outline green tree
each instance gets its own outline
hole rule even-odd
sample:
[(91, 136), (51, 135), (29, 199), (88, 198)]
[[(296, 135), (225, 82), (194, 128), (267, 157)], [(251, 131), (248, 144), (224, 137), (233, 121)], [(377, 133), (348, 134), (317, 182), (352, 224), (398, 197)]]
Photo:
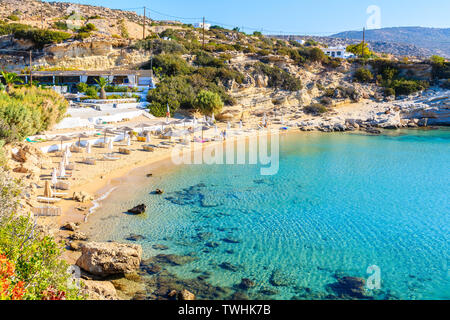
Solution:
[(215, 114), (215, 115), (221, 112), (222, 109), (224, 104), (219, 95), (216, 93), (204, 90), (203, 90), (198, 93), (194, 104), (196, 107), (198, 109), (204, 114), (210, 115)]
[(6, 91), (8, 94), (10, 93), (12, 88), (15, 83), (23, 83), (23, 80), (19, 78), (17, 74), (16, 73), (8, 72), (3, 72), (2, 70), (2, 75), (6, 83)]
[(106, 93), (105, 88), (109, 83), (107, 79), (102, 77), (98, 79), (95, 79), (95, 81), (100, 88), (100, 99), (104, 99), (103, 100), (107, 99), (107, 97)]
[(430, 61), (434, 64), (441, 66), (443, 66), (445, 64), (446, 60), (445, 58), (437, 55), (433, 55), (432, 57), (431, 55)]
[(365, 56), (363, 57), (371, 56), (372, 54), (367, 43), (365, 42), (361, 42), (361, 43), (353, 45), (349, 45), (346, 49), (346, 51), (350, 52), (358, 56)]

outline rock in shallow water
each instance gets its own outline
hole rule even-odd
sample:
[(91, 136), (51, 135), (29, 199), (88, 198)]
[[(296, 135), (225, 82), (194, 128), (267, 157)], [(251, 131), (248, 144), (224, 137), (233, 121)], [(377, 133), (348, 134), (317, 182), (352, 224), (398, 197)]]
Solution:
[(145, 213), (147, 208), (145, 204), (141, 204), (137, 206), (127, 211), (127, 212), (131, 214), (138, 215)]

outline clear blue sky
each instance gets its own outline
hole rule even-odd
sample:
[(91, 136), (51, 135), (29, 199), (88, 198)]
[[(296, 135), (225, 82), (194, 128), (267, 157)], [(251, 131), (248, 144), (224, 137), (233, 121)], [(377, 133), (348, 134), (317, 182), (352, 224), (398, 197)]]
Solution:
[[(204, 15), (207, 20), (231, 26), (244, 27), (244, 32), (252, 32), (248, 27), (269, 33), (277, 32), (302, 34), (325, 35), (350, 30), (358, 30), (365, 26), (369, 15), (365, 12), (369, 5), (377, 5), (381, 10), (381, 27), (414, 26), (445, 28), (450, 27), (450, 0), (312, 0), (172, 0), (154, 0), (150, 1), (140, 0), (71, 0), (75, 3), (97, 5), (120, 9), (128, 9), (146, 6), (150, 11), (150, 17), (159, 20), (181, 20), (188, 23), (197, 22)], [(195, 19), (176, 19), (157, 13), (158, 12), (179, 17)], [(133, 10), (143, 15), (143, 9)]]

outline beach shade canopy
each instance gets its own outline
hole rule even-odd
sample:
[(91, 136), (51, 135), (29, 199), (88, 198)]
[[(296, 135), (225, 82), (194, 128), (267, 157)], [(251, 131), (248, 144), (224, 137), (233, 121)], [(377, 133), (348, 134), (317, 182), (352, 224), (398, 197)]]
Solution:
[(68, 137), (70, 136), (61, 135), (60, 136), (56, 136), (53, 140), (54, 141), (60, 141), (61, 143), (61, 145), (60, 150), (63, 151), (63, 142), (66, 141), (70, 141), (74, 138)]
[(77, 134), (72, 137), (77, 138), (78, 138), (78, 146), (81, 146), (81, 139), (85, 139), (90, 137), (86, 134), (82, 133), (79, 133)]
[(180, 131), (175, 131), (171, 130), (164, 134), (165, 137), (180, 137), (184, 135), (185, 135), (184, 130)]
[(92, 150), (91, 149), (91, 143), (89, 142), (87, 142), (86, 149), (86, 153), (89, 154), (90, 154)]
[(117, 129), (121, 131), (122, 131), (125, 139), (126, 136), (126, 133), (129, 132), (133, 131), (135, 129), (128, 126), (124, 126)]
[(105, 128), (103, 132), (104, 136), (104, 143), (106, 143), (106, 138), (109, 134), (109, 136), (114, 135), (116, 135), (116, 132), (109, 128)]
[(147, 123), (142, 123), (138, 124), (135, 128), (137, 129), (141, 129), (141, 131), (144, 131), (145, 128), (148, 128), (154, 126), (154, 125)]
[(50, 183), (50, 181), (46, 180), (48, 181), (45, 181), (44, 193), (44, 197), (49, 198), (53, 197), (52, 196), (52, 193)]

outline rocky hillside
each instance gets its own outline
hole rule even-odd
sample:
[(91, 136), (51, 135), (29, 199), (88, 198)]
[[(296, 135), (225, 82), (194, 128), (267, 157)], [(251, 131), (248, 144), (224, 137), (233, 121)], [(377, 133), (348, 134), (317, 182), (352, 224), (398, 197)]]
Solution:
[[(450, 28), (434, 28), (412, 27), (396, 27), (394, 28), (387, 28), (367, 30), (365, 36), (367, 40), (376, 43), (384, 43), (386, 47), (385, 50), (389, 50), (391, 54), (395, 52), (395, 47), (398, 43), (402, 46), (409, 45), (411, 50), (410, 55), (420, 55), (418, 54), (412, 54), (417, 48), (424, 49), (423, 54), (434, 54), (444, 56), (450, 59)], [(362, 31), (348, 31), (332, 35), (331, 37), (336, 38), (351, 39), (362, 40)], [(391, 43), (391, 49), (387, 44)]]

